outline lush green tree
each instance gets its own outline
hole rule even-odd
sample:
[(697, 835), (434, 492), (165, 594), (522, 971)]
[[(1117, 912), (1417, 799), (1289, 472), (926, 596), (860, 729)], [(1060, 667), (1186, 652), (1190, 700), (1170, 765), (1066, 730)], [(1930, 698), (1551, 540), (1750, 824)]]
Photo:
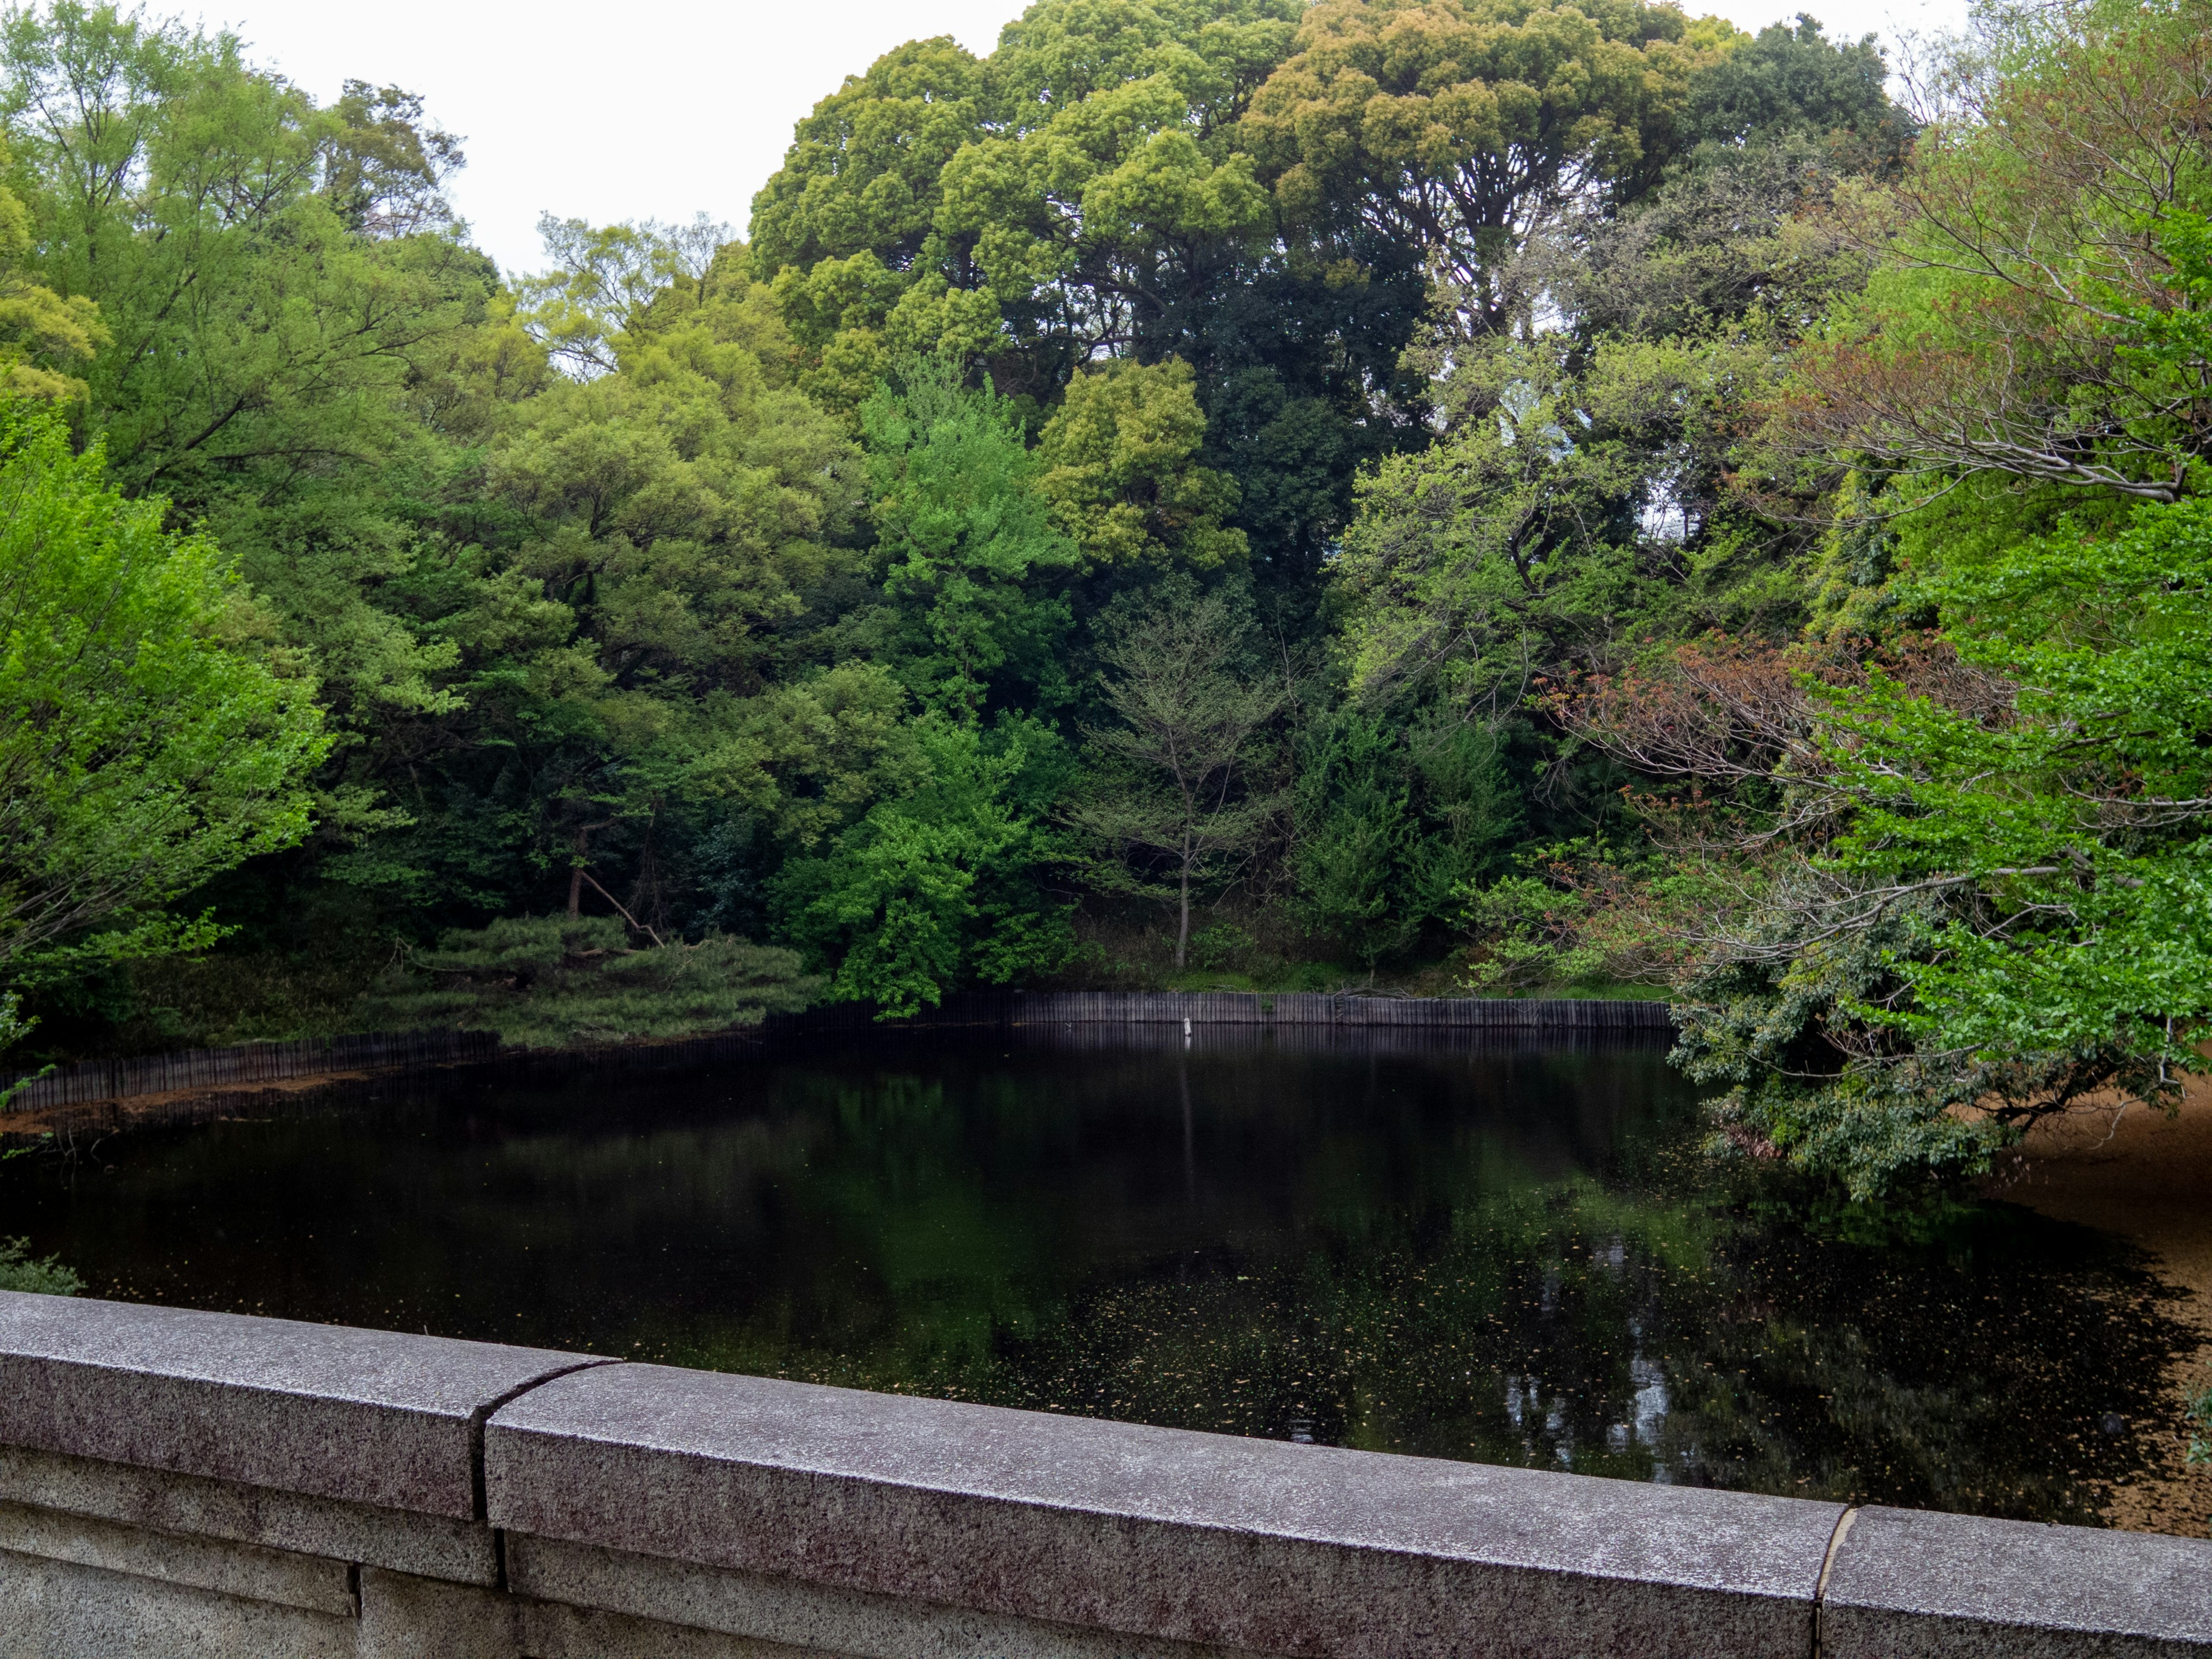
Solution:
[(526, 328), (568, 373), (584, 380), (617, 368), (617, 341), (626, 335), (650, 331), (652, 312), (665, 295), (688, 293), (709, 275), (718, 251), (731, 240), (729, 229), (701, 216), (687, 227), (651, 222), (596, 227), (581, 219), (561, 219), (547, 213), (539, 218), (538, 233), (553, 264), (547, 272), (521, 278), (517, 286)]
[(998, 51), (982, 63), (943, 38), (901, 46), (816, 108), (756, 205), (751, 236), (764, 270), (773, 270), (799, 341), (814, 360), (807, 384), (833, 405), (856, 406), (898, 352), (944, 350), (988, 362), (1002, 391), (1048, 400), (1074, 368), (1102, 351), (1122, 352), (1168, 308), (1209, 289), (1224, 264), (1269, 230), (1267, 198), (1233, 142), (1234, 125), (1257, 83), (1287, 46), (1296, 9), (1286, 0), (1044, 0), (1006, 27)]
[(1064, 701), (1066, 692), (1058, 649), (1071, 622), (1068, 608), (1052, 582), (1078, 563), (1079, 546), (1057, 528), (1040, 479), (1040, 462), (1025, 445), (1019, 414), (988, 390), (964, 392), (952, 369), (938, 361), (916, 359), (902, 375), (903, 392), (880, 392), (860, 411), (869, 458), (871, 507), (886, 593), (908, 624), (898, 644), (902, 675), (921, 702), (967, 720), (977, 717), (994, 683), (1011, 677), (1027, 706)]
[[(107, 337), (95, 304), (82, 295), (65, 298), (24, 274), (36, 249), (30, 212), (20, 197), (0, 184), (0, 390), (12, 397), (33, 397), (73, 402), (85, 396), (86, 386), (75, 374)], [(0, 146), (0, 174), (8, 170), (9, 156)]]
[(1932, 132), (1881, 214), (1882, 269), (1798, 359), (1779, 444), (1834, 472), (1853, 459), (1888, 464), (1871, 487), (1850, 472), (1835, 495), (1813, 638), (1787, 658), (1735, 648), (1685, 655), (1592, 724), (1638, 764), (1692, 778), (1724, 796), (1744, 878), (1685, 977), (1686, 1060), (1709, 1084), (1729, 1137), (1839, 1175), (1863, 1196), (1916, 1175), (1972, 1172), (2029, 1122), (2095, 1098), (2171, 1103), (2206, 1029), (2204, 846), (2203, 374), (2212, 356), (2200, 138), (2202, 17), (2089, 8), (2029, 23), (1997, 19), (1955, 64), (1964, 118)]
[(1239, 132), (1271, 178), (1285, 213), (1320, 227), (1349, 216), (1389, 239), (1412, 242), (1436, 261), (1469, 331), (1498, 330), (1527, 302), (1504, 281), (1512, 254), (1528, 226), (1571, 197), (1595, 191), (1620, 200), (1655, 179), (1680, 144), (1692, 72), (1739, 38), (1717, 19), (1690, 25), (1676, 8), (1626, 0), (1545, 9), (1508, 0), (1324, 0), (1302, 21), (1293, 52), (1255, 94)]
[(856, 409), (902, 353), (946, 354), (986, 364), (995, 386), (1030, 407), (1050, 406), (1100, 358), (1188, 362), (1205, 433), (1203, 465), (1238, 486), (1212, 513), (1249, 538), (1262, 585), (1285, 588), (1306, 611), (1322, 554), (1351, 511), (1351, 477), (1362, 461), (1419, 434), (1417, 413), (1393, 400), (1419, 387), (1398, 375), (1397, 356), (1426, 307), (1419, 250), (1349, 224), (1324, 245), (1283, 231), (1244, 159), (1239, 125), (1258, 86), (1288, 50), (1298, 9), (1279, 0), (1042, 0), (1007, 28), (996, 52), (979, 61), (945, 40), (912, 43), (886, 56), (804, 120), (786, 164), (755, 204), (754, 253), (775, 280), (803, 357), (802, 383), (833, 408)]
[(1832, 826), (1819, 855), (1763, 894), (1732, 941), (1703, 958), (1688, 988), (1706, 1006), (1685, 1039), (1694, 1076), (1726, 1085), (1724, 1117), (1812, 1166), (1839, 1171), (1863, 1195), (1916, 1173), (1985, 1170), (1990, 1152), (2039, 1118), (2104, 1099), (2174, 1107), (2212, 1024), (2212, 774), (2206, 763), (2203, 687), (2212, 661), (2212, 510), (2194, 501), (2138, 508), (2118, 527), (2073, 524), (1948, 566), (1911, 585), (1942, 627), (1934, 673), (1909, 663), (1826, 685), (1805, 712), (1818, 756), (1805, 757), (1795, 791)]
[(0, 975), (17, 983), (94, 962), (205, 943), (216, 931), (207, 920), (171, 915), (167, 906), (217, 872), (301, 840), (312, 825), (306, 777), (329, 750), (312, 681), (264, 644), (264, 622), (212, 540), (164, 530), (165, 501), (125, 500), (109, 480), (100, 449), (76, 455), (60, 418), (20, 403), (0, 411)]
[(1874, 36), (1848, 44), (1830, 43), (1817, 21), (1802, 12), (1793, 21), (1769, 24), (1747, 41), (1736, 37), (1692, 73), (1686, 115), (1686, 136), (1695, 143), (1735, 147), (1768, 147), (1795, 137), (1817, 137), (1854, 172), (1888, 173), (1901, 165), (1917, 129), (1913, 118), (1887, 95), (1887, 65)]
[[(496, 911), (550, 901), (549, 876), (580, 903), (586, 884), (617, 889), (639, 915), (661, 901), (644, 871), (649, 851), (716, 803), (774, 816), (779, 797), (777, 733), (787, 729), (804, 661), (791, 661), (784, 629), (806, 610), (806, 593), (856, 565), (844, 538), (862, 492), (858, 459), (837, 425), (796, 391), (781, 320), (734, 247), (702, 277), (672, 280), (611, 337), (614, 368), (552, 381), (503, 407), (471, 479), (477, 489), (395, 586), (423, 629), (452, 653), (443, 705), (411, 721), (392, 720), (349, 761), (362, 785), (393, 791), (416, 821), (365, 846), (343, 871), (356, 879), (388, 882), (434, 906), (458, 901)], [(601, 276), (558, 270), (544, 286), (572, 297)], [(585, 873), (610, 851), (627, 870)]]
[(2135, 13), (2085, 5), (2043, 20), (1997, 18), (1947, 67), (1957, 91), (1955, 113), (1929, 129), (1896, 190), (1866, 198), (1853, 217), (1856, 234), (1882, 254), (1881, 269), (1861, 302), (1841, 307), (1793, 368), (1793, 398), (1781, 410), (1777, 434), (1786, 446), (1821, 459), (1856, 453), (1887, 470), (2076, 485), (2141, 500), (2171, 501), (2193, 491), (2189, 474), (2212, 445), (2212, 397), (2208, 397), (2207, 155), (2203, 133), (2209, 11), (2193, 3)]
[(912, 1013), (971, 983), (1005, 984), (1057, 969), (1073, 950), (1066, 903), (1048, 887), (1052, 869), (1066, 858), (1046, 817), (1064, 784), (1065, 758), (1048, 730), (1029, 720), (1008, 719), (985, 731), (931, 714), (909, 726), (902, 758), (908, 786), (877, 805), (820, 854), (792, 861), (777, 878), (773, 898), (787, 933), (832, 970), (828, 987), (835, 995), (873, 1003), (883, 1017)]
[(1343, 941), (1370, 969), (1419, 945), (1430, 929), (1458, 920), (1467, 891), (1491, 872), (1524, 826), (1525, 811), (1498, 732), (1486, 724), (1441, 716), (1432, 708), (1408, 723), (1352, 702), (1339, 708), (1303, 735), (1296, 791), (1296, 829), (1290, 861), (1301, 911), (1313, 927)]
[(434, 708), (452, 650), (384, 604), (384, 587), (407, 570), (412, 538), (404, 499), (435, 475), (441, 453), (409, 409), (410, 383), (423, 355), (485, 310), (492, 274), (488, 262), (443, 233), (437, 194), (453, 155), (448, 140), (411, 125), (405, 94), (349, 93), (331, 110), (244, 62), (238, 40), (69, 2), (42, 11), (16, 10), (0, 29), (0, 107), (33, 240), (27, 271), (70, 302), (92, 301), (107, 337), (85, 368), (84, 422), (104, 438), (115, 477), (130, 492), (159, 491), (217, 534), (295, 643), (307, 647), (343, 724), (357, 727), (393, 712)]
[(1046, 469), (1039, 485), (1061, 523), (1091, 561), (1101, 565), (1176, 564), (1203, 570), (1243, 558), (1248, 550), (1243, 533), (1222, 523), (1237, 502), (1234, 482), (1200, 463), (1206, 427), (1188, 366), (1172, 360), (1153, 367), (1124, 360), (1076, 378), (1042, 434), (1039, 451)]

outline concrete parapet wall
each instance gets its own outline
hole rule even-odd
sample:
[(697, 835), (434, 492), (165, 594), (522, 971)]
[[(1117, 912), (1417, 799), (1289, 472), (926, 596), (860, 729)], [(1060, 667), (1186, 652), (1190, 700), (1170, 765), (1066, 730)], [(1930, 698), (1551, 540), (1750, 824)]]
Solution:
[(2212, 1543), (1705, 1491), (1171, 1431), (430, 1338), (82, 1300), (0, 1293), (0, 1659), (278, 1659), (419, 1656), (444, 1659), (1693, 1659), (1810, 1656), (2164, 1659), (2212, 1655)]

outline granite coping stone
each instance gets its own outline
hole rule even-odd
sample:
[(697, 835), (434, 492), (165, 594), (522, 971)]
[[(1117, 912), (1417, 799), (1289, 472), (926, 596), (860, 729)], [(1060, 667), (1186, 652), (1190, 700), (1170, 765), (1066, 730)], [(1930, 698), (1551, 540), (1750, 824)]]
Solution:
[(0, 1443), (464, 1520), (478, 1517), (477, 1451), (483, 1418), (500, 1403), (540, 1380), (608, 1362), (592, 1356), (264, 1318), (16, 1292), (0, 1292)]
[(1004, 1613), (1261, 1653), (1402, 1659), (1406, 1654), (1802, 1656), (1809, 1650), (1818, 1579), (1843, 1505), (1227, 1437), (635, 1364), (562, 1376), (495, 1412), (484, 1436), (489, 1520), (511, 1531)]
[(1820, 1624), (1822, 1659), (1934, 1659), (1937, 1656), (1994, 1659), (2154, 1659), (2212, 1655), (2212, 1540), (1869, 1506), (1855, 1511), (1837, 1545), (1825, 1588)]

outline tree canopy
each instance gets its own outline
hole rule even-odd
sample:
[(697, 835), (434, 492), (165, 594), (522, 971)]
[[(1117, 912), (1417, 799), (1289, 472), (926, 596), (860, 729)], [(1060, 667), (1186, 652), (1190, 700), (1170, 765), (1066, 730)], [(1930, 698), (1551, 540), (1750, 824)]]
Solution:
[(405, 85), (354, 81), (324, 105), (218, 31), (63, 0), (0, 27), (0, 482), (23, 507), (0, 539), (14, 698), (0, 1008), (44, 1054), (451, 1016), (544, 1042), (712, 1029), (818, 994), (909, 1012), (971, 984), (1338, 986), (1670, 994), (1721, 1150), (1783, 1156), (1868, 1195), (1918, 1176), (1970, 1173), (2022, 1125), (2106, 1091), (2166, 1102), (2208, 1032), (2203, 629), (2212, 252), (2203, 0), (1990, 15), (1932, 64), (1924, 107), (1895, 103), (1882, 50), (1801, 18), (1754, 33), (1650, 0), (1036, 0), (979, 57), (945, 38), (908, 42), (847, 78), (803, 119), (745, 226), (544, 217), (541, 269), (500, 271), (449, 205), (462, 145)]

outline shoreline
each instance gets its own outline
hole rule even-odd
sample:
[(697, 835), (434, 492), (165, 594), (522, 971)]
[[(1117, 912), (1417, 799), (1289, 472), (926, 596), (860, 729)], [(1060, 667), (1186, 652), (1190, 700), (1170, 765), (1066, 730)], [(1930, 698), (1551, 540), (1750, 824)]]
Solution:
[(2154, 1431), (2166, 1443), (2157, 1473), (2114, 1492), (2105, 1516), (2115, 1528), (2204, 1537), (2212, 1511), (2212, 1466), (2186, 1464), (2184, 1414), (2188, 1398), (2212, 1384), (2212, 1079), (2194, 1079), (2177, 1117), (2170, 1118), (2139, 1106), (2080, 1114), (2039, 1125), (1984, 1188), (1986, 1195), (2021, 1205), (2051, 1218), (2081, 1224), (2125, 1238), (2144, 1252), (2151, 1272), (2181, 1294), (2173, 1316), (2197, 1333), (2197, 1347), (2178, 1358), (2166, 1377), (2167, 1413)]

